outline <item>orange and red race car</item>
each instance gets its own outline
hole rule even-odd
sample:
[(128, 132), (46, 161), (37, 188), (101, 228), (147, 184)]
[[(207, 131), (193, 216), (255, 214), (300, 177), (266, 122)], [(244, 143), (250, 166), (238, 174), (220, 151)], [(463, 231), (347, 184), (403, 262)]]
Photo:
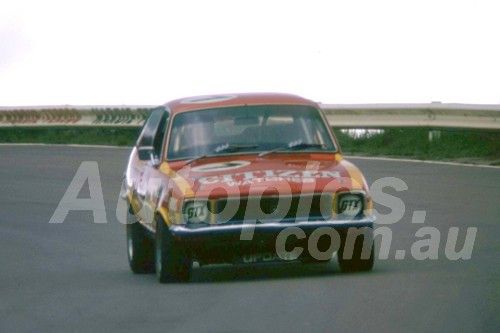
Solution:
[(250, 263), (279, 260), (293, 260), (305, 262), (320, 262), (331, 259), (336, 252), (342, 271), (372, 270), (374, 259), (372, 202), (366, 182), (358, 168), (343, 158), (338, 144), (322, 112), (316, 103), (294, 95), (258, 93), (193, 97), (175, 100), (153, 110), (142, 130), (130, 156), (124, 180), (124, 192), (128, 202), (127, 245), (130, 267), (134, 273), (156, 272), (160, 282), (189, 280), (193, 261), (202, 265), (220, 263)]

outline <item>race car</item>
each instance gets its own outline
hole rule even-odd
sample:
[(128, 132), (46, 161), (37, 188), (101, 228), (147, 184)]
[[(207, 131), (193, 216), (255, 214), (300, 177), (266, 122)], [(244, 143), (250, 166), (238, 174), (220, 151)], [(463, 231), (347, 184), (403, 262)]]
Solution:
[(306, 263), (325, 262), (337, 255), (341, 271), (365, 271), (373, 269), (374, 261), (372, 200), (366, 181), (358, 168), (343, 158), (339, 145), (323, 113), (317, 103), (295, 95), (271, 93), (246, 93), (203, 96), (178, 99), (154, 109), (145, 123), (130, 155), (124, 178), (123, 193), (128, 209), (126, 228), (128, 260), (133, 273), (156, 273), (160, 282), (186, 281), (190, 278), (193, 262), (203, 265), (223, 263), (242, 264), (281, 261), (296, 261)]

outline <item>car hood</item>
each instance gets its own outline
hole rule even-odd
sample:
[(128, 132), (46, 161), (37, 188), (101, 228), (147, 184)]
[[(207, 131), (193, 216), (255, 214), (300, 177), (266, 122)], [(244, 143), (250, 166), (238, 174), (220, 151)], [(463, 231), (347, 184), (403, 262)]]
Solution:
[(213, 198), (231, 196), (266, 195), (287, 195), (305, 193), (335, 192), (341, 190), (361, 189), (366, 191), (366, 182), (358, 169), (339, 154), (273, 154), (260, 157), (253, 155), (228, 156), (204, 158), (187, 165), (183, 162), (163, 163), (160, 169), (164, 173), (168, 174), (175, 184), (174, 189), (180, 195), (186, 197), (208, 197)]

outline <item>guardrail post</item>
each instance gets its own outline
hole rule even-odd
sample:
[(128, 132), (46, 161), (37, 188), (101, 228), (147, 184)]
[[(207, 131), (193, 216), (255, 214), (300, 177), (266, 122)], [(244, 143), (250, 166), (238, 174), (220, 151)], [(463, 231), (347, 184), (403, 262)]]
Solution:
[(439, 140), (441, 137), (441, 131), (439, 130), (429, 130), (428, 134), (428, 138), (429, 142), (431, 142)]

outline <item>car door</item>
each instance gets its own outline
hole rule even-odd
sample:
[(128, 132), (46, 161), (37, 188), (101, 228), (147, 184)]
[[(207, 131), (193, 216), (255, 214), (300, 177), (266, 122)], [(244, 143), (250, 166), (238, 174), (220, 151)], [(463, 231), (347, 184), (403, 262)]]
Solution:
[(161, 162), (162, 150), (169, 118), (169, 113), (165, 106), (154, 110), (150, 118), (150, 122), (146, 128), (144, 135), (138, 148), (139, 159), (141, 160), (142, 170), (137, 190), (138, 198), (142, 208), (140, 217), (143, 222), (148, 224), (152, 222), (160, 189), (163, 178), (158, 169)]
[(164, 107), (159, 107), (154, 109), (144, 125), (136, 144), (137, 159), (134, 164), (134, 174), (132, 177), (134, 180), (134, 185), (133, 198), (135, 205), (139, 209), (136, 209), (137, 217), (141, 220), (145, 222), (149, 221), (149, 216), (151, 208), (148, 205), (147, 194), (148, 196), (148, 183), (152, 173), (155, 173), (161, 154), (162, 145), (160, 137), (164, 136), (169, 115), (168, 110)]

